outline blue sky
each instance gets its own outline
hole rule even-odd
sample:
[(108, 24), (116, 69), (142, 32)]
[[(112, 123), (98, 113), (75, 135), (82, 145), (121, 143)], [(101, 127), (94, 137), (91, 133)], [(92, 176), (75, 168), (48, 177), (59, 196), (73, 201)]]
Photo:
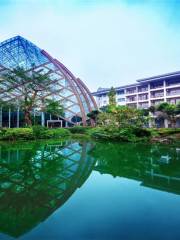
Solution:
[(62, 62), (78, 77), (82, 79), (93, 92), (99, 87), (107, 87), (124, 85), (129, 83), (133, 83), (137, 79), (163, 73), (180, 70), (180, 0), (78, 0), (0, 0), (0, 42), (16, 35), (21, 35), (47, 51), (54, 57), (58, 58)]

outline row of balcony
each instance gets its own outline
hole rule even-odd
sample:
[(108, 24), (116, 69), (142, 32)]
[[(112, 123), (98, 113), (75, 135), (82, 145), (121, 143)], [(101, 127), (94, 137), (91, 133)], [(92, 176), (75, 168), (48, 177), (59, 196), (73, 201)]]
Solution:
[[(135, 90), (126, 90), (126, 96), (127, 95), (133, 95), (133, 94), (135, 95), (139, 93), (147, 92), (148, 90), (148, 88), (142, 87), (140, 90), (138, 87), (138, 92), (136, 88), (133, 89)], [(177, 89), (166, 89), (166, 94), (167, 96), (180, 95), (180, 90), (177, 86)], [(159, 92), (151, 92), (151, 97), (163, 97), (163, 94), (164, 90), (162, 89), (163, 90), (159, 90)], [(103, 94), (98, 96), (99, 98), (99, 99), (103, 97), (106, 98), (107, 96), (107, 94)], [(120, 91), (122, 92), (117, 92), (118, 97), (120, 95), (124, 95), (125, 93), (125, 92)], [(158, 88), (154, 87), (153, 89), (159, 89), (159, 86), (156, 87)], [(162, 85), (161, 88), (163, 87)]]
[[(180, 95), (180, 89), (176, 89), (178, 90), (170, 90), (166, 91), (166, 96), (173, 96)], [(152, 98), (157, 98), (164, 97), (164, 91), (158, 91), (160, 92), (151, 93), (150, 96)], [(143, 94), (145, 95), (140, 95), (138, 96), (138, 100), (147, 100), (148, 98), (148, 94)], [(128, 99), (136, 99), (136, 96), (131, 96), (133, 97), (128, 97)]]
[[(137, 96), (133, 96), (129, 97), (126, 98), (126, 102), (136, 102), (138, 98), (138, 101), (147, 101), (149, 100), (148, 95), (142, 95), (144, 96), (139, 96), (137, 99)], [(150, 97), (150, 99), (160, 98), (164, 98), (165, 97), (163, 92), (161, 93), (155, 94), (151, 94)], [(180, 91), (178, 92), (169, 93), (165, 96), (167, 97), (171, 97), (172, 95), (172, 97), (180, 95)], [(125, 98), (120, 98), (116, 100), (119, 102), (124, 102), (125, 100)], [(106, 99), (102, 99), (104, 100), (99, 99), (99, 101), (107, 102), (106, 101)]]
[[(144, 85), (146, 86), (141, 86), (137, 88), (136, 87), (130, 88), (126, 90), (126, 94), (133, 94), (137, 93), (144, 92), (148, 91), (148, 85)], [(160, 83), (154, 83), (156, 84), (151, 83), (150, 86), (150, 90), (159, 89), (164, 88), (164, 83), (162, 82)], [(180, 80), (176, 80), (178, 81), (171, 82), (167, 82), (165, 83), (165, 87), (178, 86), (180, 84)]]

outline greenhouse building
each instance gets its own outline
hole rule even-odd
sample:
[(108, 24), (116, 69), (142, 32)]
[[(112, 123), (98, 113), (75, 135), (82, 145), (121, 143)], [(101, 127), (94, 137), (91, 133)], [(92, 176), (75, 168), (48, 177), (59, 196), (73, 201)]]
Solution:
[[(93, 124), (87, 117), (87, 113), (88, 113), (97, 108), (95, 100), (86, 86), (80, 79), (75, 77), (61, 62), (49, 55), (46, 51), (41, 49), (29, 41), (20, 36), (17, 36), (0, 43), (0, 127), (20, 127), (25, 126), (24, 114), (22, 107), (23, 90), (29, 87), (29, 82), (25, 80), (21, 83), (14, 81), (2, 81), (7, 71), (13, 71), (19, 68), (23, 69), (30, 76), (37, 75), (46, 75), (51, 80), (48, 89), (41, 83), (41, 91), (36, 91), (37, 97), (36, 104), (31, 111), (32, 124), (40, 124), (44, 126), (56, 126), (67, 127), (77, 125), (82, 125), (84, 126), (88, 123)], [(43, 104), (46, 99), (52, 99), (61, 104), (63, 108), (63, 114), (59, 115), (53, 115), (44, 111)]]

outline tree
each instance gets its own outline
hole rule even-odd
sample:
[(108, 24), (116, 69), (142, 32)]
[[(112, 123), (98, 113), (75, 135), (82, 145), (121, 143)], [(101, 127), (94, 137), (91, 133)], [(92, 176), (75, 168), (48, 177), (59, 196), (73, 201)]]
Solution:
[(136, 127), (140, 127), (144, 126), (147, 122), (148, 118), (143, 115), (143, 112), (137, 109), (131, 108), (127, 106), (116, 106), (114, 107), (109, 107), (108, 111), (106, 112), (100, 113), (98, 117), (98, 122), (102, 125), (111, 126), (109, 127), (123, 128)]
[[(16, 101), (18, 100), (18, 103), (24, 113), (25, 117), (25, 123), (27, 126), (32, 125), (31, 116), (31, 112), (33, 108), (37, 107), (37, 102), (44, 98), (41, 98), (41, 95), (43, 95), (45, 91), (47, 94), (51, 92), (51, 80), (48, 75), (50, 73), (42, 74), (38, 72), (27, 72), (22, 68), (19, 67), (11, 71), (9, 69), (4, 75), (3, 73), (0, 83), (0, 88), (4, 90), (8, 93), (14, 92), (14, 89), (17, 89), (18, 95)], [(41, 100), (42, 101), (38, 103), (38, 108), (42, 108), (43, 104), (43, 100)]]
[(59, 102), (60, 101), (56, 101), (52, 99), (46, 99), (45, 102), (45, 106), (44, 110), (45, 112), (55, 116), (63, 116), (64, 112), (64, 108), (63, 107)]
[(94, 121), (96, 125), (98, 114), (99, 116), (100, 111), (98, 110), (92, 110), (91, 112), (87, 114), (87, 118), (88, 117)]
[(120, 127), (123, 128), (131, 126), (136, 127), (143, 127), (147, 122), (147, 117), (144, 116), (144, 112), (140, 110), (126, 106), (118, 106), (117, 109), (116, 116), (117, 116), (116, 118)]
[(180, 101), (179, 101), (176, 106), (176, 107), (175, 111), (177, 115), (180, 114)]
[(117, 127), (116, 118), (117, 117), (113, 114), (109, 112), (101, 112), (98, 116), (98, 124), (102, 126), (107, 126), (109, 128), (113, 128)]
[(116, 92), (114, 88), (112, 86), (108, 94), (109, 100), (109, 106), (116, 106)]
[(156, 108), (154, 107), (156, 106), (150, 106), (148, 109), (149, 112), (151, 113), (155, 113)]
[(169, 119), (172, 125), (172, 127), (175, 127), (176, 121), (176, 107), (177, 109), (176, 105), (165, 102), (164, 102), (160, 104), (159, 104), (156, 109), (156, 110), (161, 112), (164, 115), (162, 115), (165, 120), (166, 118)]

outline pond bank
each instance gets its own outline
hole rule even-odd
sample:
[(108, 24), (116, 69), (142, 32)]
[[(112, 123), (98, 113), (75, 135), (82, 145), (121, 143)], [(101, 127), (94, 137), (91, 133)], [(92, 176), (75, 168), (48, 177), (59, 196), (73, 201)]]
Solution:
[(102, 127), (79, 127), (81, 126), (66, 129), (64, 128), (49, 129), (44, 127), (38, 126), (34, 126), (30, 128), (24, 128), (0, 129), (0, 141), (9, 141), (26, 140), (31, 141), (29, 140), (52, 139), (60, 139), (69, 138), (84, 139), (89, 140), (91, 139), (105, 141), (128, 142), (136, 142), (167, 143), (165, 144), (173, 143), (179, 141), (180, 143), (180, 128), (176, 129), (149, 129), (133, 128), (113, 129)]

